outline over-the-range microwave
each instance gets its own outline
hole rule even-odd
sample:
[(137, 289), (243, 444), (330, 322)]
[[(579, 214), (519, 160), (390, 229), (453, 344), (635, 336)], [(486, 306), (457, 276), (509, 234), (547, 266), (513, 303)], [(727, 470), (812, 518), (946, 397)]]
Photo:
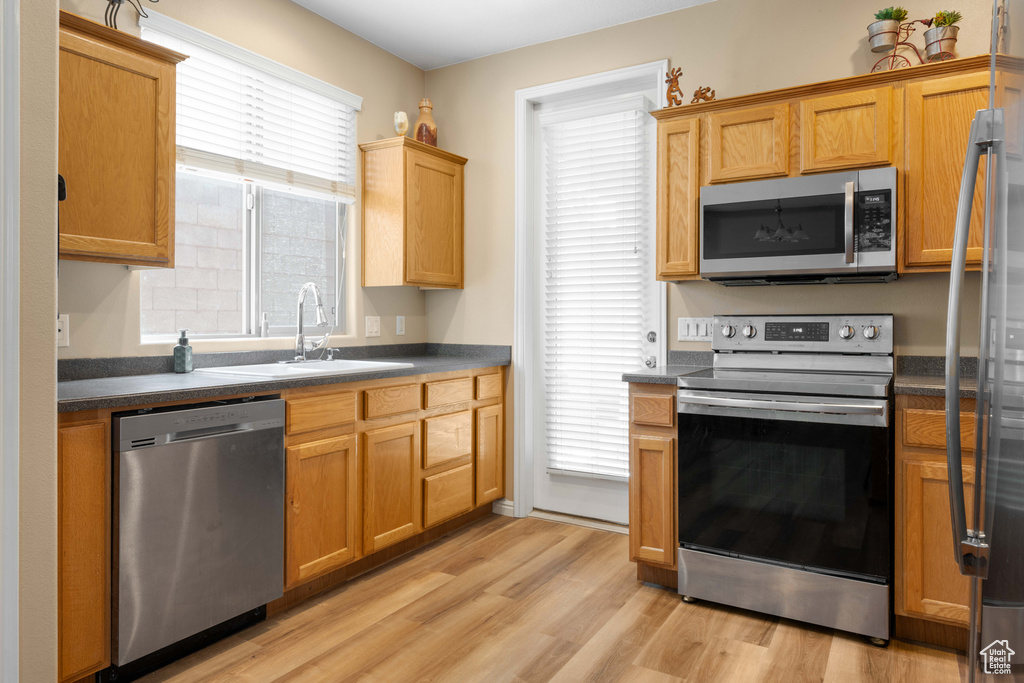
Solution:
[(728, 285), (791, 284), (822, 282), (887, 282), (896, 278), (896, 221), (897, 169), (890, 167), (855, 171), (701, 187), (700, 198), (700, 270), (702, 278)]

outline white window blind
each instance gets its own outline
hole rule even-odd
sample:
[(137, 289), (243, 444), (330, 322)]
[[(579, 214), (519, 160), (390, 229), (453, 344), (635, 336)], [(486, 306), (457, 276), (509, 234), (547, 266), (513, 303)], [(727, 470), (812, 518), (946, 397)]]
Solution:
[(628, 477), (628, 389), (620, 376), (637, 368), (643, 357), (642, 336), (656, 302), (651, 300), (644, 278), (650, 276), (651, 241), (648, 235), (649, 208), (649, 147), (646, 125), (650, 104), (645, 98), (635, 97), (581, 110), (541, 115), (542, 210), (544, 270), (543, 364), (545, 397), (546, 449), (549, 470), (615, 478)]
[(179, 165), (334, 195), (348, 203), (355, 200), (356, 112), (361, 108), (361, 98), (152, 11), (149, 18), (140, 18), (143, 38), (185, 54), (190, 57), (177, 66), (177, 156)]

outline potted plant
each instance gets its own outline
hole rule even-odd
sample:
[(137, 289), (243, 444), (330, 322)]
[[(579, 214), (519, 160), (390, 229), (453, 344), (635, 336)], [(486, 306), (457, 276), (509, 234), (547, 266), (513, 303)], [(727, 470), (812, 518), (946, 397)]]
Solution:
[(878, 11), (875, 15), (876, 21), (868, 26), (869, 40), (872, 52), (880, 53), (893, 51), (899, 38), (899, 26), (907, 17), (907, 10), (902, 7), (889, 7)]
[(925, 32), (926, 54), (927, 61), (935, 61), (952, 57), (959, 29), (956, 25), (962, 18), (961, 13), (956, 11), (938, 11), (932, 20), (932, 27)]

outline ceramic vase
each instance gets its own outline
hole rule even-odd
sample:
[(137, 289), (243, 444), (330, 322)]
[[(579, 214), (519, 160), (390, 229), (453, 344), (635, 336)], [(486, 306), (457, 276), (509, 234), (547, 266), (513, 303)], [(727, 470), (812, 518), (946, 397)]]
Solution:
[(432, 146), (437, 146), (437, 127), (432, 115), (432, 104), (429, 99), (423, 98), (419, 103), (420, 114), (415, 123), (414, 128), (414, 138), (419, 141)]
[(409, 128), (409, 124), (408, 115), (403, 111), (397, 111), (394, 115), (394, 125), (396, 133), (400, 136), (405, 136)]

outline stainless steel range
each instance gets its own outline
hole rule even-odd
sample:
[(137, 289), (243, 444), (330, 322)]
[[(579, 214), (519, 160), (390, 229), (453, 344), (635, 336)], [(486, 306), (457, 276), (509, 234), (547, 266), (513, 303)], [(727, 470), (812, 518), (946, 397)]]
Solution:
[(713, 335), (714, 368), (681, 376), (678, 381), (679, 453), (679, 591), (687, 600), (702, 599), (867, 635), (879, 644), (889, 639), (891, 622), (893, 453), (892, 409), (893, 323), (891, 315), (817, 316), (716, 316)]

